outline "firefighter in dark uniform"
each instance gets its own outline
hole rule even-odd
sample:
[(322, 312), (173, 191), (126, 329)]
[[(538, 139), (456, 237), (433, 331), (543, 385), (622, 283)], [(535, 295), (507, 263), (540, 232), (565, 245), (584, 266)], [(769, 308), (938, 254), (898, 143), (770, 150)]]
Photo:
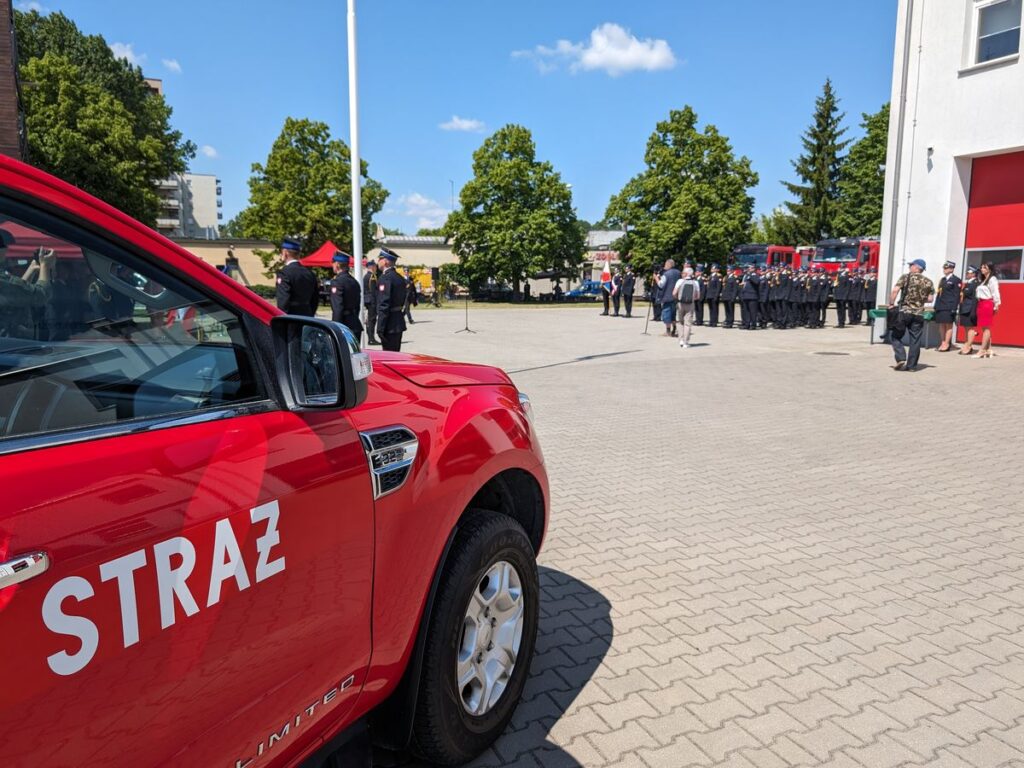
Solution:
[(792, 271), (790, 265), (784, 265), (780, 271), (776, 279), (775, 296), (775, 328), (780, 329), (785, 329), (789, 327), (789, 298), (792, 279)]
[(407, 282), (396, 270), (394, 265), (399, 255), (386, 249), (382, 249), (379, 258), (383, 271), (378, 283), (377, 332), (384, 350), (397, 352), (401, 351), (402, 335), (406, 327), (404, 313), (406, 302)]
[(350, 329), (357, 340), (361, 338), (363, 328), (360, 318), (360, 307), (361, 299), (359, 282), (349, 273), (351, 258), (346, 254), (337, 252), (332, 259), (332, 265), (335, 275), (330, 286), (330, 298), (332, 310), (332, 320), (341, 323)]
[(299, 263), (298, 258), (301, 246), (296, 240), (286, 238), (281, 245), (280, 251), (285, 263), (276, 280), (276, 294), (277, 306), (287, 314), (314, 317), (316, 313), (319, 301), (319, 286), (315, 276), (311, 270)]
[(627, 267), (625, 276), (622, 279), (622, 299), (624, 304), (625, 314), (625, 318), (631, 318), (632, 312), (633, 297), (635, 292), (636, 278), (631, 267)]
[(707, 279), (704, 273), (704, 266), (698, 265), (695, 269), (695, 279), (697, 280), (699, 288), (699, 297), (695, 303), (695, 324), (699, 326), (704, 326), (704, 314), (706, 299), (707, 283)]
[(378, 275), (376, 262), (370, 259), (366, 264), (367, 269), (363, 277), (363, 290), (362, 297), (366, 315), (367, 345), (376, 345), (380, 343), (375, 337), (377, 322), (377, 308), (379, 300), (378, 291)]
[(404, 278), (407, 290), (404, 311), (404, 315), (410, 325), (415, 323), (411, 313), (411, 307), (418, 306), (418, 295), (416, 283), (409, 268), (404, 268)]
[(845, 328), (847, 317), (847, 307), (850, 297), (851, 280), (849, 270), (844, 266), (840, 270), (835, 279), (833, 289), (837, 315), (837, 328)]
[(789, 328), (795, 328), (804, 325), (805, 318), (804, 316), (805, 302), (807, 290), (808, 267), (804, 266), (794, 275), (790, 290), (789, 304), (790, 308), (790, 315)]
[(616, 317), (620, 316), (621, 297), (622, 285), (622, 275), (620, 270), (612, 277), (612, 299), (614, 315)]
[(741, 281), (740, 293), (742, 326), (744, 330), (755, 330), (758, 323), (758, 308), (760, 279), (756, 273), (754, 265), (748, 264)]
[(724, 305), (724, 327), (730, 329), (734, 327), (735, 321), (735, 304), (739, 296), (739, 279), (736, 273), (739, 268), (736, 268), (728, 272), (724, 280), (721, 295), (721, 300)]
[(714, 264), (711, 267), (711, 273), (707, 279), (707, 296), (708, 318), (710, 327), (717, 327), (719, 320), (719, 307), (722, 290), (722, 280), (718, 266)]
[(859, 269), (854, 271), (850, 276), (847, 310), (847, 322), (851, 325), (859, 325), (861, 318), (862, 297), (864, 286), (864, 278), (863, 271)]
[[(864, 279), (861, 300), (861, 310), (866, 312), (875, 307), (877, 287), (877, 270), (873, 266), (868, 272)], [(870, 318), (866, 318), (865, 324), (870, 324)], [(858, 313), (858, 325), (860, 322), (860, 316)]]
[(770, 315), (769, 308), (769, 298), (771, 290), (771, 276), (768, 271), (767, 267), (759, 268), (758, 301), (758, 326), (763, 329), (767, 329)]

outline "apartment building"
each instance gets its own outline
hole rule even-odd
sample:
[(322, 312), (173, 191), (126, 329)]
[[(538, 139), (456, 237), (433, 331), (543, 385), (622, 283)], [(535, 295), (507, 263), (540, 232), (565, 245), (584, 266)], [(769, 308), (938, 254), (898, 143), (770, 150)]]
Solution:
[(218, 239), (218, 225), (223, 221), (221, 181), (215, 175), (185, 173), (157, 182), (157, 189), (161, 199), (161, 209), (156, 222), (158, 231), (169, 237), (197, 239)]

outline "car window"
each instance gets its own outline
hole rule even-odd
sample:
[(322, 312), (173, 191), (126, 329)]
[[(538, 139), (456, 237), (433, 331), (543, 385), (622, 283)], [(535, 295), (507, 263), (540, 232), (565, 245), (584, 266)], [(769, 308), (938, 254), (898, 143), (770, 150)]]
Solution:
[(53, 217), (0, 197), (0, 439), (195, 411), (257, 399), (261, 396), (238, 315), (196, 291), (167, 271)]

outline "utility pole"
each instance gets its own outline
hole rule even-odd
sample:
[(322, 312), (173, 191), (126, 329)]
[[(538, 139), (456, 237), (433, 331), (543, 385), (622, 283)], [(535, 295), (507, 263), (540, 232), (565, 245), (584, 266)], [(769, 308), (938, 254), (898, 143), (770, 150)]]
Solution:
[(17, 49), (14, 25), (13, 9), (11, 0), (0, 0), (0, 154), (6, 155), (19, 159), (25, 159), (25, 136), (20, 104), (17, 76)]

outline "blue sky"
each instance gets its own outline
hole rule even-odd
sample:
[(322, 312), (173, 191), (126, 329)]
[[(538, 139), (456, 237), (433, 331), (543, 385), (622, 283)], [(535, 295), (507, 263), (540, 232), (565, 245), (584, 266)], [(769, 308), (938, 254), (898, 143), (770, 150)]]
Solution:
[[(392, 196), (377, 220), (408, 232), (442, 221), (450, 205), (451, 180), (456, 190), (471, 177), (472, 153), (490, 132), (512, 121), (532, 130), (540, 159), (549, 160), (572, 187), (578, 215), (592, 221), (602, 217), (610, 196), (641, 169), (646, 139), (671, 109), (692, 104), (703, 123), (713, 123), (732, 140), (735, 151), (750, 158), (762, 181), (755, 191), (757, 212), (768, 212), (787, 198), (783, 187), (825, 77), (832, 77), (854, 135), (862, 112), (876, 110), (889, 98), (897, 0), (637, 0), (627, 3), (598, 0), (358, 0), (361, 155)], [(115, 50), (140, 62), (147, 76), (163, 78), (175, 126), (202, 148), (191, 169), (223, 179), (225, 219), (246, 205), (251, 162), (263, 161), (286, 116), (326, 120), (335, 135), (348, 139), (346, 0), (213, 0), (158, 3), (135, 0), (16, 0), (15, 5), (63, 11), (86, 32), (102, 34)]]

